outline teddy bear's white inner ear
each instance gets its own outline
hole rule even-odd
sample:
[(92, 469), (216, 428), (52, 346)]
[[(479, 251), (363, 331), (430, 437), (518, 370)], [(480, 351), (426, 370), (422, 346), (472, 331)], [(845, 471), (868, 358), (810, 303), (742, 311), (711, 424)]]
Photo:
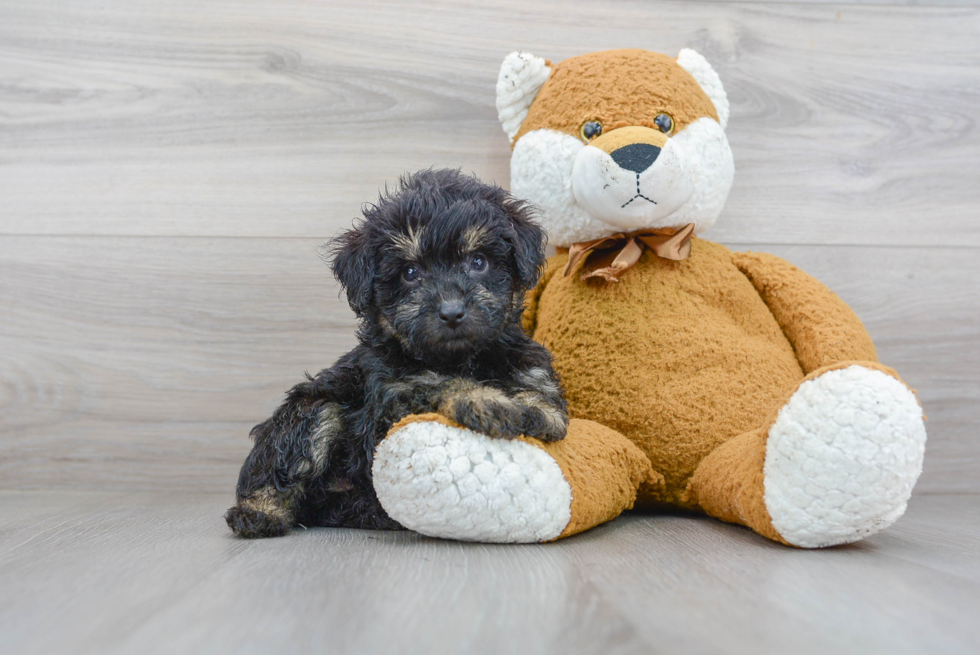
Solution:
[[(730, 111), (727, 95), (718, 75), (704, 57), (694, 50), (685, 48), (680, 51), (677, 58), (677, 63), (692, 75), (711, 100), (716, 109), (721, 127), (726, 129)], [(498, 98), (499, 96), (499, 83), (498, 85)]]
[(527, 115), (528, 111), (538, 92), (547, 80), (551, 71), (546, 60), (524, 52), (513, 52), (506, 57), (501, 65), (496, 88), (496, 104), (499, 119), (504, 130), (512, 142)]

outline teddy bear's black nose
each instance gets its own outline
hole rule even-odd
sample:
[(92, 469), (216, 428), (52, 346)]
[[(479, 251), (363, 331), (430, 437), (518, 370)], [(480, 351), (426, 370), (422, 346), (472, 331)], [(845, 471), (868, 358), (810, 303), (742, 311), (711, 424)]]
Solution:
[(636, 173), (640, 173), (644, 171), (654, 163), (661, 152), (661, 148), (653, 145), (642, 143), (634, 143), (622, 147), (612, 152), (611, 156), (616, 163), (622, 168)]
[(454, 328), (458, 326), (465, 317), (465, 308), (463, 302), (459, 300), (441, 301), (439, 308), (439, 318), (450, 327)]

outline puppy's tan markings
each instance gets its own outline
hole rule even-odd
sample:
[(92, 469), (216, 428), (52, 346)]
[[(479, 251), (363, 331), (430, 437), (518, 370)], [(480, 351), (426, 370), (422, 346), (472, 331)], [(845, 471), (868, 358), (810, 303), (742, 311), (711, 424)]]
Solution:
[(408, 320), (418, 315), (422, 310), (423, 305), (421, 303), (407, 299), (403, 299), (399, 305), (395, 312), (396, 320)]
[(328, 491), (339, 493), (349, 492), (355, 489), (355, 485), (346, 477), (341, 477), (332, 481), (327, 487)]
[(377, 321), (383, 332), (388, 336), (395, 338), (406, 350), (410, 350), (410, 344), (407, 338), (397, 332), (385, 316), (379, 314)]
[(402, 395), (409, 395), (421, 388), (430, 389), (435, 389), (447, 382), (448, 378), (432, 371), (425, 371), (416, 375), (407, 377), (403, 379), (390, 381), (386, 386), (388, 394), (393, 396)]
[(490, 240), (490, 235), (484, 227), (478, 226), (469, 226), (464, 231), (462, 237), (462, 243), (464, 254), (472, 253), (480, 249), (486, 242)]
[(524, 386), (535, 390), (546, 396), (560, 396), (560, 388), (552, 375), (545, 369), (539, 367), (535, 367), (518, 373), (518, 381)]
[(538, 412), (545, 422), (545, 435), (562, 435), (566, 432), (568, 424), (568, 416), (562, 411), (537, 391), (527, 391), (516, 394), (514, 399), (527, 410)]
[(301, 493), (298, 485), (287, 492), (281, 492), (270, 486), (261, 488), (239, 502), (241, 508), (263, 513), (278, 521), (291, 522), (292, 514), (293, 499)]
[(402, 258), (407, 261), (416, 262), (420, 260), (422, 256), (422, 239), (424, 232), (424, 226), (414, 229), (411, 224), (407, 224), (407, 234), (396, 234), (392, 236), (392, 245)]
[(485, 307), (493, 307), (498, 305), (498, 296), (488, 289), (482, 286), (476, 286), (472, 292), (478, 302)]
[(333, 442), (342, 432), (344, 428), (341, 408), (337, 405), (332, 403), (325, 406), (320, 410), (316, 427), (311, 436), (312, 446), (312, 467), (313, 475), (318, 475), (325, 470)]
[(433, 387), (443, 384), (447, 381), (447, 377), (436, 372), (428, 370), (408, 378), (408, 382), (414, 387), (416, 386)]
[(504, 391), (488, 386), (480, 385), (467, 380), (456, 380), (445, 392), (438, 407), (440, 413), (478, 431), (482, 431), (492, 436), (516, 436), (515, 428), (520, 416), (519, 407)]

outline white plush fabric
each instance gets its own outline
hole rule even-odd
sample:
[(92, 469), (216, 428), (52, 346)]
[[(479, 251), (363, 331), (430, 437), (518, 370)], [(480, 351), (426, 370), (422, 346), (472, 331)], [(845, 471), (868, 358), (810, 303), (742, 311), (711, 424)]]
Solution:
[(550, 75), (551, 70), (544, 59), (525, 52), (513, 52), (504, 59), (499, 72), (496, 90), (496, 104), (499, 119), (504, 130), (512, 142), (520, 128), (536, 95)]
[(429, 536), (458, 540), (500, 543), (532, 543), (554, 539), (563, 531), (571, 517), (571, 489), (556, 461), (543, 450), (517, 440), (492, 439), (467, 429), (451, 427), (439, 422), (412, 422), (389, 436), (378, 446), (373, 466), (374, 486), (381, 504), (390, 516), (406, 527)]
[(813, 548), (857, 541), (886, 528), (902, 515), (922, 467), (926, 436), (921, 408), (910, 390), (898, 380), (879, 371), (853, 365), (845, 369), (831, 371), (802, 384), (780, 412), (769, 430), (764, 467), (764, 499), (774, 527), (791, 545)]
[(727, 128), (730, 111), (730, 107), (726, 92), (717, 73), (706, 59), (700, 54), (694, 50), (685, 48), (680, 51), (677, 58), (678, 64), (692, 75), (711, 100), (716, 109), (722, 129)]
[(655, 202), (639, 199), (629, 202), (637, 194), (637, 175), (618, 166), (609, 155), (567, 134), (545, 129), (528, 132), (515, 145), (511, 161), (511, 188), (515, 196), (531, 200), (541, 211), (541, 222), (552, 244), (565, 248), (574, 243), (603, 237), (617, 232), (648, 228), (677, 227), (693, 222), (698, 235), (712, 226), (723, 208), (734, 178), (734, 162), (727, 138), (718, 122), (702, 117), (668, 140), (654, 164), (639, 176), (639, 191)]
[(576, 156), (585, 146), (580, 139), (554, 130), (540, 129), (525, 134), (515, 145), (511, 159), (511, 190), (514, 196), (532, 201), (540, 211), (539, 220), (548, 235), (549, 244), (565, 247), (574, 242), (598, 238), (610, 234), (610, 226), (590, 216), (577, 203), (572, 192), (572, 172)]
[(658, 226), (665, 218), (673, 223), (672, 216), (694, 195), (696, 175), (684, 147), (678, 139), (669, 139), (652, 165), (641, 173), (622, 169), (609, 154), (596, 147), (587, 144), (575, 159), (572, 176), (572, 190), (577, 203), (590, 215), (617, 230), (630, 231), (640, 228)]

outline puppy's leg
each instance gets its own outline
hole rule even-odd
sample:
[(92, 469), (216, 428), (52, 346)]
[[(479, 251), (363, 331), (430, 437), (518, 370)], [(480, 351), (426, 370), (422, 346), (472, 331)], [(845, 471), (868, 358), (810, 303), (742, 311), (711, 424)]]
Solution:
[(529, 368), (517, 374), (517, 385), (513, 397), (520, 408), (522, 434), (548, 442), (564, 439), (569, 423), (569, 417), (561, 388), (553, 371), (547, 366)]
[(255, 427), (252, 432), (255, 444), (240, 473), (236, 505), (228, 510), (225, 516), (229, 526), (237, 535), (248, 538), (281, 536), (291, 529), (303, 498), (306, 484), (325, 470), (332, 444), (344, 428), (340, 406), (331, 402), (317, 402), (291, 394), (290, 399), (267, 421)]
[(514, 381), (504, 381), (505, 388), (501, 389), (495, 386), (466, 379), (452, 379), (441, 385), (434, 394), (433, 407), (440, 413), (464, 426), (492, 437), (511, 438), (521, 435), (534, 437), (544, 441), (554, 441), (564, 438), (567, 429), (568, 416), (560, 388), (552, 374), (544, 368), (533, 368), (519, 374)]
[(513, 438), (522, 434), (523, 407), (504, 391), (495, 387), (466, 379), (455, 378), (442, 385), (435, 393), (432, 404), (439, 413), (466, 427), (491, 437), (506, 438)]

